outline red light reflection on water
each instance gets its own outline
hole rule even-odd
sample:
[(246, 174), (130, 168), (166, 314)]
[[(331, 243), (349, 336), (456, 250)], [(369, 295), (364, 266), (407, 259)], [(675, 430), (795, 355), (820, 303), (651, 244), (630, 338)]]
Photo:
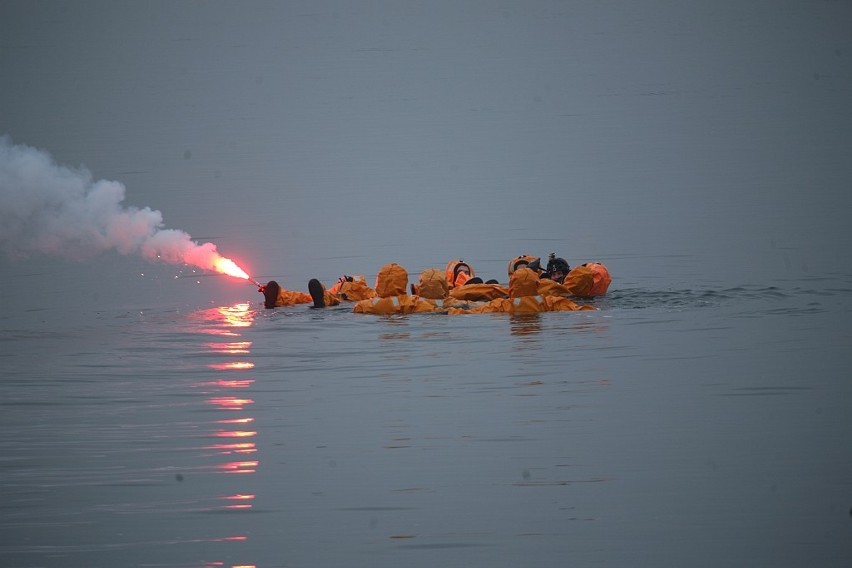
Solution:
[(250, 500), (255, 498), (255, 494), (234, 494), (236, 495), (232, 495), (224, 497), (224, 499), (231, 500)]
[(219, 431), (215, 433), (215, 437), (226, 438), (235, 438), (252, 437), (257, 435), (257, 431)]
[(249, 327), (253, 322), (254, 314), (250, 309), (250, 303), (241, 303), (231, 306), (226, 306), (215, 308), (215, 314), (210, 314), (213, 316), (218, 315), (217, 319), (222, 320), (231, 327)]
[(254, 363), (245, 361), (236, 361), (238, 362), (233, 362), (217, 363), (209, 364), (208, 367), (215, 370), (246, 370), (254, 368)]
[(255, 494), (236, 494), (222, 497), (223, 500), (234, 502), (223, 507), (230, 510), (242, 510), (251, 509), (254, 505), (249, 501), (253, 501), (255, 498)]
[(249, 341), (241, 341), (237, 342), (209, 342), (202, 345), (212, 351), (217, 353), (232, 354), (246, 354), (251, 353), (249, 349), (252, 343)]
[(240, 334), (229, 329), (212, 328), (202, 329), (201, 331), (206, 334), (219, 336), (226, 337), (239, 337)]
[(244, 424), (253, 422), (255, 418), (247, 417), (242, 418), (226, 419), (216, 421), (217, 424)]
[(206, 446), (202, 449), (211, 450), (219, 450), (219, 455), (228, 455), (233, 453), (242, 454), (249, 454), (258, 452), (254, 443), (235, 443), (233, 444), (215, 444), (208, 446)]
[[(206, 354), (217, 356), (221, 362), (206, 364), (209, 374), (212, 370), (213, 377), (196, 384), (204, 393), (206, 406), (229, 413), (236, 411), (244, 412), (256, 402), (248, 396), (231, 396), (235, 389), (249, 389), (253, 384), (255, 379), (233, 379), (233, 372), (245, 373), (256, 366), (250, 359), (252, 342), (241, 338), (241, 334), (252, 325), (255, 314), (247, 302), (231, 306), (205, 310), (195, 314), (201, 321), (203, 330), (212, 340), (201, 344)], [(218, 460), (234, 460), (210, 465), (214, 472), (226, 474), (255, 474), (260, 463), (256, 457), (258, 449), (253, 439), (258, 432), (246, 429), (255, 421), (253, 417), (244, 415), (215, 420), (210, 435), (218, 440), (203, 447), (208, 452), (205, 456), (217, 456)], [(235, 512), (252, 510), (256, 494), (245, 492), (235, 492), (218, 498), (221, 509)], [(257, 568), (256, 564), (233, 564), (229, 562), (209, 561), (204, 563), (204, 568)], [(239, 535), (213, 539), (220, 542), (240, 542), (249, 540), (247, 536)]]
[(206, 387), (240, 388), (248, 388), (254, 381), (253, 379), (237, 380), (232, 380), (218, 379), (220, 380), (210, 381), (199, 383), (195, 386)]
[(233, 473), (237, 474), (254, 473), (256, 472), (256, 468), (260, 462), (257, 461), (234, 461), (218, 465), (217, 468), (224, 473)]
[[(257, 566), (253, 564), (227, 564), (222, 561), (204, 561), (202, 568), (257, 568)], [(226, 537), (211, 539), (212, 542), (248, 541), (248, 536), (233, 536), (231, 537)]]
[(224, 410), (243, 410), (245, 407), (254, 403), (253, 399), (225, 396), (223, 397), (216, 397), (208, 399), (207, 402)]
[(230, 337), (238, 335), (233, 328), (244, 328), (252, 325), (255, 314), (250, 308), (250, 303), (239, 303), (232, 306), (225, 306), (203, 310), (194, 313), (193, 316), (198, 319), (213, 326), (219, 326), (224, 324), (225, 328), (221, 327), (211, 327), (203, 330), (206, 334), (226, 337)]

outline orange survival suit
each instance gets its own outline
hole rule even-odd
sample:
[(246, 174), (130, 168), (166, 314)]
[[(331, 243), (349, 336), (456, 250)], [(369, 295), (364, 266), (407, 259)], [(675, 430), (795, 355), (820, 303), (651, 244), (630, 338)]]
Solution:
[(508, 298), (495, 299), (481, 306), (465, 309), (450, 308), (449, 313), (453, 314), (476, 313), (493, 313), (497, 312), (519, 314), (559, 311), (595, 310), (593, 306), (579, 305), (566, 297), (538, 295), (539, 275), (531, 269), (524, 267), (519, 267), (513, 271), (510, 278)]
[(311, 297), (308, 293), (283, 289), (275, 280), (271, 280), (264, 286), (259, 287), (259, 291), (264, 295), (266, 308), (289, 306), (304, 303), (309, 303), (313, 301)]
[(345, 276), (339, 279), (337, 283), (331, 287), (328, 291), (336, 296), (340, 299), (350, 301), (360, 301), (376, 297), (376, 291), (368, 286), (363, 275), (356, 275), (354, 276)]
[(400, 264), (391, 263), (383, 266), (377, 274), (375, 290), (377, 297), (360, 301), (353, 306), (353, 313), (376, 314), (405, 314), (419, 312), (436, 312), (436, 305), (420, 297), (406, 294), (408, 283), (408, 273)]

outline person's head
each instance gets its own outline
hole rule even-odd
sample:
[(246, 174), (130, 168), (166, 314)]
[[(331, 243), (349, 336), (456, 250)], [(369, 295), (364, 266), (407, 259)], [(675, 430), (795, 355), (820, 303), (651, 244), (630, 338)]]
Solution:
[(264, 304), (266, 309), (271, 309), (275, 307), (280, 289), (280, 285), (276, 281), (272, 280), (260, 289), (264, 296)]
[[(520, 255), (509, 261), (508, 270), (508, 275), (510, 278), (516, 270), (521, 267), (529, 267), (537, 272), (540, 268), (540, 262), (539, 258), (531, 255)], [(536, 263), (538, 263), (538, 268), (536, 268)]]
[(557, 282), (562, 283), (570, 268), (566, 260), (555, 256), (555, 254), (551, 254), (547, 266), (547, 276)]
[(510, 278), (509, 285), (509, 297), (514, 298), (529, 296), (534, 296), (538, 294), (539, 275), (531, 269), (525, 266), (520, 266), (515, 270)]
[(461, 259), (449, 261), (446, 267), (446, 277), (448, 284), (451, 288), (463, 285), (470, 278), (475, 277), (475, 273), (472, 267)]
[(442, 299), (446, 297), (448, 293), (448, 286), (445, 273), (436, 268), (426, 268), (420, 275), (419, 280), (419, 284), (416, 288), (416, 293), (423, 298), (434, 299)]
[(377, 274), (375, 287), (376, 293), (379, 297), (388, 297), (401, 295), (405, 294), (408, 284), (408, 273), (401, 265), (394, 263), (390, 263), (383, 266)]
[(612, 281), (612, 278), (607, 268), (604, 264), (597, 262), (592, 262), (584, 265), (594, 272), (594, 286), (590, 293), (591, 295), (596, 296), (605, 295)]

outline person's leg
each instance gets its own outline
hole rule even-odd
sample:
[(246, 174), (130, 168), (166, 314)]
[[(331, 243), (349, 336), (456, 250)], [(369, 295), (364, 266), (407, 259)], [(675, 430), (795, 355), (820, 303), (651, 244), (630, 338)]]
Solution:
[(264, 297), (264, 304), (266, 309), (273, 309), (276, 305), (280, 289), (280, 285), (276, 281), (272, 280), (262, 289)]
[(314, 303), (314, 308), (321, 308), (326, 306), (325, 295), (325, 290), (321, 282), (316, 279), (311, 279), (308, 283), (308, 290)]

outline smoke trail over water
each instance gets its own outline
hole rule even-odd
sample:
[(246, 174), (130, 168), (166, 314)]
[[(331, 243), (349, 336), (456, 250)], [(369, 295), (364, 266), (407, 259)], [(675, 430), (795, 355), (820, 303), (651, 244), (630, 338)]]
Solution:
[(186, 264), (243, 278), (249, 277), (231, 261), (221, 256), (213, 243), (197, 244), (186, 232), (163, 228), (162, 213), (147, 207), (141, 208), (122, 206), (126, 189), (120, 182), (103, 180), (93, 181), (91, 173), (84, 168), (74, 169), (56, 164), (48, 153), (28, 146), (12, 144), (8, 136), (0, 136), (0, 250), (11, 259), (41, 254), (84, 260), (111, 249), (125, 255), (138, 254), (150, 261), (160, 260), (174, 264)]

